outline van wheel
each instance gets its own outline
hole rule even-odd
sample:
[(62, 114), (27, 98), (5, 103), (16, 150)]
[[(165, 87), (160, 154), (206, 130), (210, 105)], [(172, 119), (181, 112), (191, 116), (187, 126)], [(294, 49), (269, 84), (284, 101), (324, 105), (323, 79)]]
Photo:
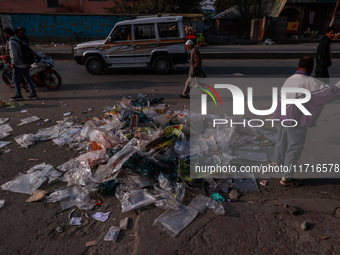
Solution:
[(87, 58), (85, 62), (85, 67), (86, 69), (90, 74), (97, 75), (101, 74), (104, 70), (105, 66), (103, 61), (101, 57), (97, 56), (91, 56)]
[(169, 57), (165, 56), (159, 56), (155, 58), (153, 62), (153, 67), (154, 71), (160, 74), (165, 74), (169, 72), (171, 68), (171, 63)]

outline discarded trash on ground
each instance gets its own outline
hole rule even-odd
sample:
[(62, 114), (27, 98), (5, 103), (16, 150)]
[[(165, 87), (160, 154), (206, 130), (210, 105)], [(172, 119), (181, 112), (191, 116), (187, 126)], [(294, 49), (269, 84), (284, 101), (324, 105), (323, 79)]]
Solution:
[(92, 215), (93, 218), (99, 221), (103, 222), (107, 221), (111, 212), (104, 213), (100, 212), (96, 212), (96, 213)]
[[(222, 162), (228, 165), (235, 160), (231, 148), (235, 151), (236, 158), (260, 161), (267, 161), (266, 153), (238, 149), (245, 145), (258, 149), (264, 146), (270, 146), (269, 133), (258, 135), (254, 128), (250, 128), (241, 133), (238, 129), (219, 126), (215, 134), (211, 128), (204, 126), (202, 116), (192, 116), (188, 110), (171, 112), (167, 104), (160, 104), (164, 98), (147, 99), (145, 94), (136, 100), (123, 98), (120, 106), (106, 106), (103, 118), (89, 118), (80, 123), (74, 117), (66, 117), (55, 125), (47, 128), (39, 129), (36, 133), (24, 134), (15, 137), (15, 141), (24, 148), (28, 148), (38, 142), (49, 140), (60, 147), (67, 146), (71, 149), (79, 151), (80, 155), (55, 168), (44, 163), (38, 165), (19, 175), (1, 186), (2, 189), (33, 195), (28, 201), (42, 200), (47, 193), (36, 190), (46, 181), (50, 182), (60, 181), (65, 182), (67, 186), (54, 191), (45, 198), (47, 203), (59, 202), (63, 211), (75, 206), (82, 210), (90, 210), (101, 204), (102, 200), (91, 200), (91, 195), (95, 192), (102, 197), (115, 196), (121, 203), (122, 213), (150, 206), (158, 206), (166, 211), (153, 221), (158, 227), (172, 236), (176, 236), (194, 220), (199, 211), (202, 215), (208, 208), (218, 215), (225, 215), (223, 204), (230, 189), (235, 188), (229, 195), (228, 202), (236, 202), (241, 192), (259, 192), (255, 178), (241, 178), (235, 175), (233, 184), (232, 178), (216, 179), (210, 178), (201, 179), (209, 184), (207, 197), (200, 194), (196, 195), (187, 207), (182, 205), (187, 185), (195, 185), (190, 176), (190, 163), (196, 160), (213, 164)], [(128, 229), (129, 217), (120, 220), (120, 228), (112, 226), (103, 240), (116, 241), (121, 229)], [(72, 217), (73, 209), (69, 216), (69, 224), (79, 226), (89, 224), (90, 218), (85, 212), (79, 217)], [(0, 135), (13, 131), (5, 119), (1, 119)], [(97, 220), (105, 222), (111, 213), (88, 213)], [(37, 116), (22, 119), (21, 125), (37, 121)], [(190, 126), (197, 130), (198, 137), (187, 133)], [(11, 142), (0, 142), (0, 148), (5, 146)], [(193, 143), (192, 137), (198, 138)], [(65, 116), (73, 112), (68, 112)]]
[(35, 122), (39, 120), (40, 120), (40, 118), (36, 116), (32, 116), (30, 117), (26, 117), (28, 118), (21, 119), (21, 123), (20, 123), (16, 126), (20, 126), (30, 123)]
[(25, 201), (28, 202), (32, 202), (39, 201), (43, 200), (46, 196), (46, 194), (49, 192), (42, 190), (35, 190), (31, 196)]
[(120, 230), (119, 228), (115, 226), (111, 226), (109, 230), (104, 238), (104, 241), (113, 241), (115, 242), (117, 240)]

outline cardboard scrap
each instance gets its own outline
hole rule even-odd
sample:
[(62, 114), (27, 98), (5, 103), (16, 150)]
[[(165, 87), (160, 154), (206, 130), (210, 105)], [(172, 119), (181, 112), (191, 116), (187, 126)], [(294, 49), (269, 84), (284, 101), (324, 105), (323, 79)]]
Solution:
[(86, 243), (86, 247), (89, 247), (97, 245), (97, 241), (95, 240), (87, 242)]
[(49, 192), (42, 190), (35, 190), (31, 196), (25, 201), (27, 202), (31, 202), (40, 201), (46, 197), (46, 194)]

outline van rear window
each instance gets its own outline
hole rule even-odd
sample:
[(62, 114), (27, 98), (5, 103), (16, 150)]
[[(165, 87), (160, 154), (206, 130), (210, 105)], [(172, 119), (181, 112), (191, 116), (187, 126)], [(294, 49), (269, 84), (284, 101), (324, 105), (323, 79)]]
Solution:
[(135, 30), (135, 38), (136, 40), (147, 39), (155, 39), (155, 33), (154, 24), (148, 24), (144, 25), (137, 25), (133, 26), (135, 27), (134, 32)]
[(158, 25), (159, 37), (162, 38), (169, 38), (178, 37), (179, 35), (178, 26), (176, 22), (172, 23), (159, 23)]

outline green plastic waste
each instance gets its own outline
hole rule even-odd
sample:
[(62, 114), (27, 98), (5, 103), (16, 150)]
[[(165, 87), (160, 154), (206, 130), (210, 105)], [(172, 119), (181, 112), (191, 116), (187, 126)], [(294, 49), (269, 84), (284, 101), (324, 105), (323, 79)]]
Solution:
[(223, 203), (225, 200), (225, 198), (221, 195), (218, 193), (215, 192), (209, 197), (216, 201), (220, 203)]

